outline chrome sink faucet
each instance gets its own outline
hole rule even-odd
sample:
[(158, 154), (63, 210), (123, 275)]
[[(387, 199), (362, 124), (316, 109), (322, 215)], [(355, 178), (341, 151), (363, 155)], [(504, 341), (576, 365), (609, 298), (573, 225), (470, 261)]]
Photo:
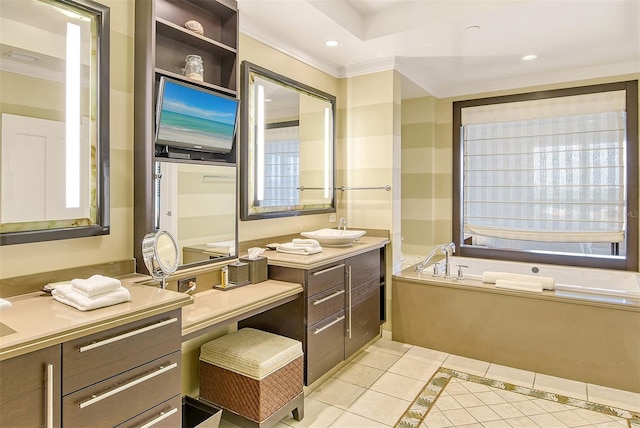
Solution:
[(445, 279), (447, 279), (451, 278), (450, 267), (449, 257), (454, 253), (456, 248), (454, 243), (452, 241), (451, 243), (440, 245), (440, 249), (445, 256)]
[(338, 224), (338, 230), (347, 230), (347, 223), (346, 218), (340, 218)]

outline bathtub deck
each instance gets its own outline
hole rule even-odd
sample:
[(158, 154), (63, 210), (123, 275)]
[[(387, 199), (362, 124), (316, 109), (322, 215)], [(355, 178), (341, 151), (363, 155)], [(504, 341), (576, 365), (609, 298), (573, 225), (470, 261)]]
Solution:
[(640, 392), (640, 304), (632, 299), (625, 302), (567, 296), (557, 295), (553, 292), (531, 293), (497, 289), (492, 285), (474, 281), (463, 282), (435, 280), (426, 274), (420, 275), (409, 270), (393, 276), (392, 303), (393, 340), (525, 370), (636, 392)]

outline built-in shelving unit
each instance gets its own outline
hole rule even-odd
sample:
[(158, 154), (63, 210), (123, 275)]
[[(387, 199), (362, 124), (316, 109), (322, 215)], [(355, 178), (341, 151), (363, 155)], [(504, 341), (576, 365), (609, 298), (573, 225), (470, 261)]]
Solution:
[[(153, 214), (155, 162), (160, 155), (156, 153), (155, 140), (155, 113), (158, 85), (161, 75), (191, 83), (237, 99), (238, 37), (238, 11), (236, 0), (135, 0), (135, 32), (134, 167), (134, 191), (135, 221), (134, 230), (135, 254), (140, 272), (144, 270), (140, 245), (145, 234), (153, 230), (154, 224)], [(203, 59), (204, 73), (202, 82), (186, 78), (183, 74), (186, 55), (198, 55)], [(235, 147), (229, 154), (203, 155), (199, 162), (236, 166), (237, 156)], [(204, 30), (202, 35), (186, 28), (185, 23), (192, 20), (199, 22)]]

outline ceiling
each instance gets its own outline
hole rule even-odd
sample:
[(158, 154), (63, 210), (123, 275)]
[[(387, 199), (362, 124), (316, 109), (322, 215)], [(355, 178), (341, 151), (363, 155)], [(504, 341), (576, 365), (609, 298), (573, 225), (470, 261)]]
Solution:
[[(240, 31), (258, 40), (336, 77), (349, 77), (393, 68), (403, 75), (402, 99), (431, 95), (440, 98), (569, 81), (640, 72), (640, 0), (333, 0), (238, 0), (240, 12)], [(323, 43), (330, 39), (339, 40), (340, 44), (332, 49)], [(536, 60), (522, 61), (522, 57), (529, 54), (538, 55)]]

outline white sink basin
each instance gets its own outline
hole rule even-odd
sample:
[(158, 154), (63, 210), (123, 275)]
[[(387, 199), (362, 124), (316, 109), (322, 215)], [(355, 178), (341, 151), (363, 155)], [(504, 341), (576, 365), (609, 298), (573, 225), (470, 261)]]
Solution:
[(321, 245), (332, 246), (348, 246), (361, 237), (366, 234), (366, 231), (356, 230), (343, 230), (327, 228), (309, 232), (302, 232), (301, 235), (308, 238), (317, 240)]

